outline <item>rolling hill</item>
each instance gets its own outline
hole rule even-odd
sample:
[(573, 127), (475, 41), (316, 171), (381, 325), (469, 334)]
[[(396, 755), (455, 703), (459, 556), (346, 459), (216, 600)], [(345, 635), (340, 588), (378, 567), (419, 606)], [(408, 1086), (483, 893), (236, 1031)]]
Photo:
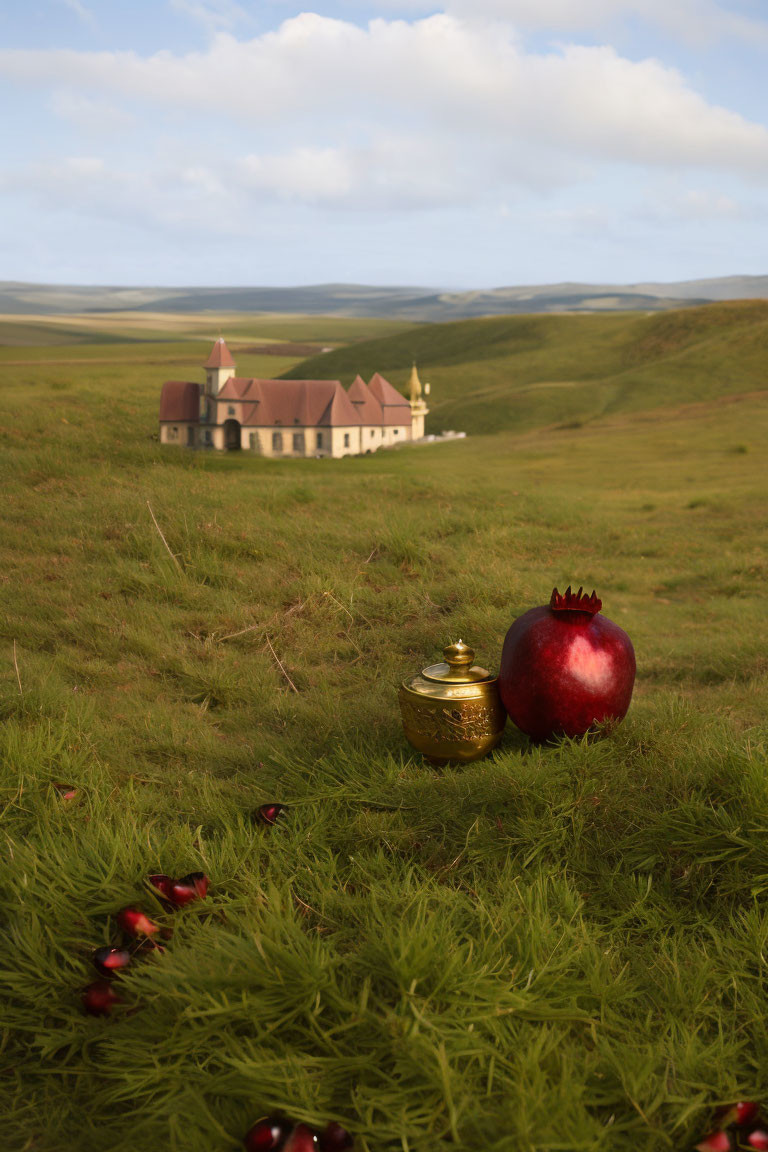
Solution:
[(642, 283), (627, 285), (575, 283), (511, 286), (469, 291), (447, 291), (443, 288), (333, 284), (286, 287), (254, 286), (204, 287), (145, 287), (47, 285), (0, 281), (0, 315), (42, 315), (96, 313), (119, 311), (193, 313), (201, 311), (302, 314), (359, 317), (386, 317), (414, 321), (445, 322), (460, 318), (540, 312), (605, 312), (635, 310), (660, 310), (698, 303), (745, 298), (768, 298), (768, 276), (734, 276), (672, 283)]
[(378, 370), (404, 392), (413, 361), (418, 364), (421, 380), (433, 384), (427, 430), (435, 432), (449, 427), (473, 433), (529, 429), (551, 424), (578, 425), (607, 414), (701, 401), (768, 388), (768, 301), (742, 301), (715, 304), (649, 315), (528, 316), (467, 320), (444, 324), (419, 326), (401, 334), (354, 344), (303, 361), (285, 373), (285, 378), (338, 378), (347, 386), (358, 372), (367, 379)]

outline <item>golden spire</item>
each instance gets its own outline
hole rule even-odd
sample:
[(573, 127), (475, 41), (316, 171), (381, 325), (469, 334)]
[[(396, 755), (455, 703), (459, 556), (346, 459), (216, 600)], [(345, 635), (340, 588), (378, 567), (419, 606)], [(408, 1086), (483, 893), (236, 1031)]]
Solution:
[(416, 364), (414, 361), (409, 383), (411, 403), (415, 403), (419, 401), (422, 395), (422, 387), (417, 370)]

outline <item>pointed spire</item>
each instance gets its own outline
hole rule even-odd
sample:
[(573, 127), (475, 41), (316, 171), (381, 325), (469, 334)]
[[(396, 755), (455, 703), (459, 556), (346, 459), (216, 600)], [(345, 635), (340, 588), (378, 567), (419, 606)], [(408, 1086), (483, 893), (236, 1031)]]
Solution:
[(203, 367), (212, 369), (226, 367), (234, 367), (235, 363), (222, 335), (216, 341), (209, 357)]
[(419, 400), (422, 394), (422, 386), (419, 377), (415, 361), (414, 361), (409, 382), (410, 396), (411, 402), (413, 403)]

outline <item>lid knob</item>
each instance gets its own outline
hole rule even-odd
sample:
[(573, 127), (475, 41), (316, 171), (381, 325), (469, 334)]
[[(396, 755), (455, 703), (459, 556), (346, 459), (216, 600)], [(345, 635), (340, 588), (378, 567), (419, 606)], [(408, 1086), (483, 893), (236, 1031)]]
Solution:
[(456, 643), (446, 646), (443, 650), (443, 654), (452, 672), (461, 672), (469, 669), (473, 664), (475, 655), (474, 650), (468, 646), (460, 639)]

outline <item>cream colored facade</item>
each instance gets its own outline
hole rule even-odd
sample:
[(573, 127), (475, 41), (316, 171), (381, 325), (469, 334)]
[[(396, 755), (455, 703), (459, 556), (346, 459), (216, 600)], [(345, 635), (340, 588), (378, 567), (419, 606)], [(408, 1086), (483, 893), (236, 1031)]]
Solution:
[[(161, 422), (160, 427), (160, 442), (163, 444), (170, 444), (180, 446), (196, 446), (197, 442), (197, 425), (181, 421), (174, 422)], [(191, 444), (188, 438), (190, 428), (192, 431), (193, 442)]]
[[(379, 385), (391, 391), (383, 401), (392, 414), (410, 408), (410, 420), (392, 424), (382, 419), (381, 423), (346, 423), (300, 424), (296, 421), (254, 425), (248, 418), (257, 406), (252, 401), (240, 401), (230, 394), (249, 382), (238, 380), (230, 353), (220, 337), (205, 369), (205, 386), (181, 382), (166, 384), (166, 388), (199, 389), (199, 411), (198, 420), (172, 418), (174, 402), (189, 418), (189, 394), (184, 401), (172, 400), (164, 407), (161, 400), (160, 440), (163, 444), (219, 450), (239, 450), (256, 455), (275, 458), (339, 457), (364, 454), (421, 438), (424, 434), (424, 419), (428, 412), (415, 364), (410, 379), (410, 401), (393, 391), (388, 383), (379, 380)], [(351, 416), (359, 412), (340, 388)], [(219, 395), (231, 379), (235, 381), (228, 396)], [(282, 381), (261, 381), (263, 387), (279, 385)], [(307, 382), (308, 384), (325, 386), (325, 382)], [(192, 406), (198, 409), (198, 402), (193, 395)], [(379, 404), (378, 412), (386, 410)]]

